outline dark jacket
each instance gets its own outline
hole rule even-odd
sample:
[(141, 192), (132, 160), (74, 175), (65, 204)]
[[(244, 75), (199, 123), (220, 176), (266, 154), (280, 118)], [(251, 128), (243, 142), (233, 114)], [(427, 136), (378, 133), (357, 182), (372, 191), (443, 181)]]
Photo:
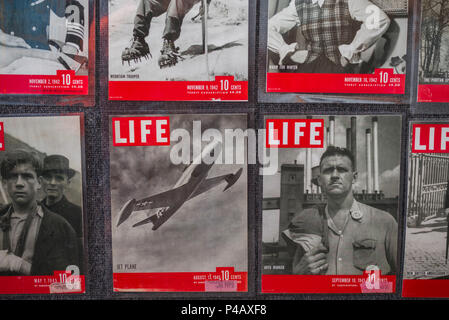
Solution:
[(64, 195), (60, 201), (52, 205), (46, 205), (46, 199), (42, 200), (42, 205), (51, 211), (59, 215), (69, 222), (69, 223), (76, 233), (77, 237), (79, 261), (76, 265), (80, 268), (80, 274), (84, 274), (84, 265), (83, 252), (84, 254), (83, 245), (83, 224), (82, 211), (81, 207), (71, 203)]
[(67, 199), (64, 195), (60, 201), (52, 205), (46, 205), (46, 199), (42, 200), (42, 204), (48, 209), (53, 212), (58, 214), (64, 218), (72, 227), (77, 234), (78, 238), (82, 238), (83, 236), (82, 210), (81, 207), (74, 204), (67, 200)]
[[(35, 250), (32, 261), (31, 275), (53, 275), (55, 271), (65, 271), (68, 265), (78, 265), (79, 258), (78, 255), (78, 249), (76, 233), (65, 219), (47, 209), (44, 205), (42, 208), (44, 215), (39, 230), (35, 246)], [(8, 205), (0, 210), (0, 217), (7, 213), (11, 205)], [(0, 275), (12, 275), (10, 274), (0, 273)]]

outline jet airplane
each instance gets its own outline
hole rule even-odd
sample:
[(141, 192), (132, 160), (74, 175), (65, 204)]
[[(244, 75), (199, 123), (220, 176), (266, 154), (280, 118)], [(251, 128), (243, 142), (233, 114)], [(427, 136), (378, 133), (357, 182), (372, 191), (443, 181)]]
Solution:
[[(241, 168), (234, 174), (228, 174), (210, 178), (207, 178), (209, 171), (214, 164), (217, 158), (214, 154), (217, 149), (221, 151), (222, 143), (216, 140), (207, 145), (203, 150), (185, 170), (172, 189), (140, 200), (132, 199), (126, 202), (120, 211), (117, 227), (123, 223), (130, 217), (133, 212), (152, 209), (158, 209), (156, 213), (151, 215), (147, 218), (133, 225), (134, 228), (151, 222), (153, 225), (152, 230), (156, 230), (163, 224), (187, 201), (195, 197), (224, 182), (228, 183), (222, 192), (225, 191), (235, 184), (241, 175), (243, 168)], [(207, 158), (208, 161), (203, 161)]]

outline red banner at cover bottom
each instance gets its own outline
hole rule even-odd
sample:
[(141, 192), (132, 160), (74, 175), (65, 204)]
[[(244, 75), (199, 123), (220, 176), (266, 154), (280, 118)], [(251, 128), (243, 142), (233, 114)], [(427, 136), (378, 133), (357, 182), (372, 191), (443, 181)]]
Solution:
[(449, 280), (423, 279), (413, 280), (407, 279), (403, 279), (402, 297), (425, 297), (442, 298), (449, 297)]
[(449, 102), (449, 85), (440, 85), (430, 84), (428, 85), (419, 85), (418, 88), (418, 102)]
[(267, 73), (267, 92), (294, 93), (292, 92), (303, 93), (342, 93), (365, 94), (405, 94), (405, 74), (394, 74), (393, 69), (376, 69), (374, 74), (321, 74), (291, 73)]
[(234, 81), (233, 76), (217, 76), (214, 81), (109, 81), (109, 100), (135, 100), (162, 101), (210, 101), (214, 100), (231, 101), (248, 101), (248, 81)]
[(85, 293), (85, 276), (71, 276), (64, 272), (55, 272), (53, 276), (0, 276), (0, 294), (28, 294), (73, 293)]
[(262, 293), (302, 293), (306, 294), (335, 293), (394, 293), (396, 285), (396, 276), (381, 276), (377, 282), (370, 279), (368, 275), (353, 276), (351, 275), (342, 276), (324, 275), (262, 275)]
[(58, 70), (56, 75), (0, 75), (0, 94), (36, 94), (59, 95), (64, 95), (68, 94), (73, 95), (88, 95), (88, 76), (76, 76), (74, 70)]
[(119, 292), (211, 292), (247, 292), (247, 272), (234, 272), (234, 268), (217, 268), (215, 272), (196, 272), (174, 273), (113, 273), (114, 291)]

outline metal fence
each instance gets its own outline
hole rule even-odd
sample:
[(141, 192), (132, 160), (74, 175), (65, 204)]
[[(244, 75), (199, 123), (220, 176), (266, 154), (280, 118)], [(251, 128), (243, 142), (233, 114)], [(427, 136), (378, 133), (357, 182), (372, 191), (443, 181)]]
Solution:
[(407, 217), (415, 220), (417, 225), (429, 218), (437, 216), (438, 212), (446, 206), (446, 198), (449, 176), (449, 156), (446, 154), (411, 154), (409, 160), (408, 203)]

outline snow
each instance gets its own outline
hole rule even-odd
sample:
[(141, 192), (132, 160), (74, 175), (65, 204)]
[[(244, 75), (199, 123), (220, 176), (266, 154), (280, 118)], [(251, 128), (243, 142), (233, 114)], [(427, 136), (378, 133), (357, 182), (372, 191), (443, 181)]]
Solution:
[(0, 74), (20, 74), (41, 75), (56, 74), (56, 71), (61, 69), (61, 64), (58, 62), (42, 59), (27, 57), (23, 57), (16, 60), (4, 68), (0, 68)]

